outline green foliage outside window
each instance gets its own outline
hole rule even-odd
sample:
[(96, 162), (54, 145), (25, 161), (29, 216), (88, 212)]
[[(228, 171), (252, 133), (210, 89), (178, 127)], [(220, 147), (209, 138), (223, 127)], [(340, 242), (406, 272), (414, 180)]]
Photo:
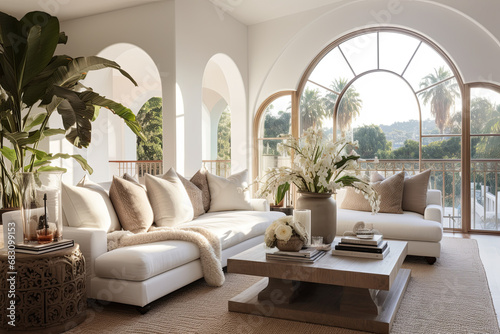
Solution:
[(143, 141), (141, 138), (137, 137), (137, 160), (162, 160), (163, 156), (162, 149), (162, 98), (158, 97), (151, 97), (141, 108), (137, 115), (137, 122), (141, 125), (143, 132), (147, 139), (147, 141)]
[(231, 160), (231, 115), (229, 107), (226, 108), (221, 115), (218, 126), (217, 133), (217, 159), (222, 160)]

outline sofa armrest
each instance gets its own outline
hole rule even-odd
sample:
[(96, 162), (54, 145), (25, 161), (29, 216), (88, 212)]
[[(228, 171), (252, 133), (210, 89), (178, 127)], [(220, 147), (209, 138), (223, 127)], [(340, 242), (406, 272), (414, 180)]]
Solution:
[(86, 269), (87, 277), (94, 277), (94, 267), (95, 259), (101, 255), (107, 252), (107, 232), (103, 230), (92, 228), (81, 228), (64, 226), (63, 235), (65, 239), (73, 239), (77, 243), (78, 243), (86, 261)]
[(424, 219), (426, 220), (430, 220), (438, 222), (442, 224), (442, 214), (443, 216), (442, 209), (442, 205), (430, 204), (429, 206), (428, 204), (424, 212)]
[(270, 205), (267, 199), (262, 199), (256, 198), (258, 199), (250, 199), (250, 203), (253, 211), (270, 211)]
[(427, 191), (427, 195), (426, 204), (428, 205), (432, 204), (441, 206), (442, 204), (442, 200), (441, 191), (436, 189), (428, 189)]

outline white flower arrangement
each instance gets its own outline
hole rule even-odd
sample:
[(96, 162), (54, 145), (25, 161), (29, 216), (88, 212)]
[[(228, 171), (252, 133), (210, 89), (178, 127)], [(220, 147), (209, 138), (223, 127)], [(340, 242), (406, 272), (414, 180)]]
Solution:
[[(360, 168), (357, 161), (359, 157), (352, 148), (357, 148), (358, 142), (351, 143), (343, 139), (336, 142), (325, 140), (321, 129), (315, 129), (311, 127), (304, 132), (301, 138), (297, 139), (290, 135), (286, 135), (283, 144), (278, 144), (278, 150), (282, 153), (293, 154), (294, 158), (292, 167), (278, 167), (270, 168), (261, 179), (256, 182), (261, 184), (257, 195), (261, 197), (276, 193), (279, 186), (287, 182), (295, 184), (300, 192), (327, 193), (335, 193), (339, 189), (348, 186), (355, 188), (356, 192), (362, 192), (371, 205), (373, 214), (380, 210), (380, 197), (367, 181), (360, 177)], [(352, 152), (347, 152), (348, 147)]]
[(293, 222), (293, 216), (286, 216), (280, 218), (276, 220), (266, 229), (265, 236), (265, 242), (266, 246), (271, 248), (276, 246), (277, 240), (281, 240), (287, 242), (291, 237), (295, 235), (299, 237), (302, 241), (306, 242), (307, 238), (309, 237), (303, 225), (299, 222)]

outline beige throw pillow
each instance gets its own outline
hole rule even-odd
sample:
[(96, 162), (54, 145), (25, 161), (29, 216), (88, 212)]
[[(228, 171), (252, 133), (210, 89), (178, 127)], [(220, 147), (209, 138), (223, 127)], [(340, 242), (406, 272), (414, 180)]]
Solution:
[(109, 195), (121, 224), (124, 229), (134, 233), (145, 232), (150, 228), (154, 220), (154, 214), (145, 190), (141, 187), (131, 182), (115, 176), (113, 176), (113, 180), (110, 188)]
[(193, 219), (194, 219), (201, 215), (205, 213), (203, 202), (203, 194), (202, 190), (198, 188), (195, 184), (188, 180), (178, 173), (177, 175), (181, 181), (190, 199), (193, 209)]
[(244, 190), (247, 186), (248, 170), (245, 169), (244, 171), (231, 175), (227, 179), (207, 172), (207, 178), (210, 191), (211, 200), (209, 212), (225, 211), (232, 210), (251, 210), (252, 208), (250, 203), (249, 192), (248, 190)]
[[(403, 213), (402, 207), (402, 203), (404, 180), (404, 172), (401, 172), (381, 181), (373, 182), (371, 184), (380, 197), (381, 203), (379, 213), (395, 213), (399, 214)], [(364, 194), (360, 192), (358, 193), (351, 187), (347, 187), (345, 197), (341, 205), (341, 209), (345, 209), (361, 211), (372, 211), (369, 201), (364, 198)]]
[(402, 207), (404, 211), (410, 211), (422, 214), (423, 215), (425, 211), (427, 204), (427, 194), (428, 186), (431, 170), (429, 169), (418, 174), (411, 176), (406, 176), (404, 182), (404, 187)]
[(189, 180), (198, 187), (202, 192), (202, 198), (204, 210), (206, 212), (208, 212), (210, 208), (211, 198), (210, 191), (208, 183), (207, 176), (208, 171), (204, 168), (202, 168)]
[(193, 220), (193, 207), (187, 192), (175, 171), (172, 168), (165, 174), (161, 178), (146, 174), (145, 179), (148, 197), (154, 212), (154, 221), (157, 226), (166, 226), (170, 227)]

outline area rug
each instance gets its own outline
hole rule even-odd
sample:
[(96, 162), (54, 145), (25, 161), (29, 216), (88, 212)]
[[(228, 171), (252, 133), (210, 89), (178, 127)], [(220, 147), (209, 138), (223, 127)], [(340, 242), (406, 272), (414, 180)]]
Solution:
[[(411, 279), (390, 333), (500, 333), (484, 269), (480, 259), (476, 240), (469, 239), (444, 238), (442, 245), (442, 257), (433, 265), (428, 265), (422, 257), (406, 257), (403, 267), (412, 270)], [(209, 287), (202, 279), (152, 303), (152, 310), (142, 316), (131, 306), (112, 303), (105, 305), (95, 305), (88, 310), (88, 317), (85, 322), (66, 333), (239, 333), (339, 333), (343, 334), (360, 332), (352, 330), (229, 312), (227, 308), (227, 301), (261, 279), (260, 278), (236, 274), (226, 273), (226, 283), (220, 288)]]

